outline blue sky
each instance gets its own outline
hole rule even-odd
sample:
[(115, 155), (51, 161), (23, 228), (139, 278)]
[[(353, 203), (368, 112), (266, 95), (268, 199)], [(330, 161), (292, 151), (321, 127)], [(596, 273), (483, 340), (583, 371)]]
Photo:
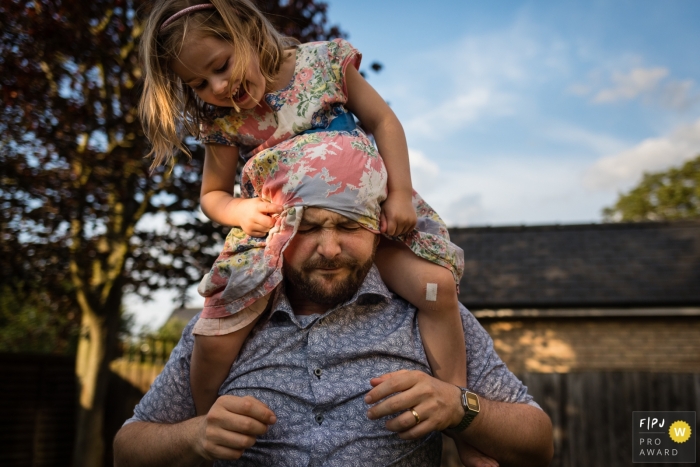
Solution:
[(380, 74), (369, 73), (369, 81), (391, 105), (405, 127), (410, 151), (414, 186), (451, 226), (460, 226), (599, 222), (602, 208), (613, 203), (618, 192), (634, 185), (645, 171), (656, 171), (678, 164), (700, 153), (700, 69), (697, 52), (700, 48), (700, 4), (694, 1), (536, 2), (502, 2), (435, 1), (429, 8), (425, 2), (329, 0), (329, 19), (349, 33), (349, 40), (363, 53), (365, 68), (375, 59), (385, 66)]
[[(369, 81), (391, 105), (404, 126), (410, 150), (414, 187), (451, 226), (464, 226), (600, 222), (602, 208), (613, 204), (619, 191), (627, 190), (641, 179), (642, 172), (667, 169), (700, 153), (700, 27), (700, 2), (688, 0), (486, 2), (450, 1), (419, 2), (392, 0), (330, 0), (328, 13), (331, 23), (340, 25), (364, 56), (364, 69), (375, 60), (385, 65), (381, 74), (368, 73)], [(173, 309), (173, 292), (163, 289), (149, 304), (128, 296), (127, 309), (136, 312), (136, 324), (158, 328)], [(191, 307), (203, 302), (193, 290)]]

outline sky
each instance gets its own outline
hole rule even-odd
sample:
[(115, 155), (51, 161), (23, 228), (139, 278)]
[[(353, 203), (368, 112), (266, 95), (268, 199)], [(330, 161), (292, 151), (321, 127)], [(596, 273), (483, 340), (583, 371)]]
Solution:
[(374, 60), (385, 65), (379, 75), (368, 71), (368, 80), (390, 104), (404, 126), (408, 141), (414, 187), (451, 226), (466, 226), (600, 222), (602, 209), (613, 204), (619, 195), (640, 181), (643, 173), (676, 166), (700, 153), (700, 27), (700, 3), (693, 1), (567, 1), (505, 2), (433, 1), (428, 8), (427, 2), (340, 0), (328, 2), (330, 21), (348, 32), (350, 42), (362, 52), (366, 71)]
[[(700, 153), (700, 27), (700, 3), (694, 0), (538, 1), (475, 2), (462, 0), (423, 2), (400, 0), (329, 0), (328, 19), (349, 34), (347, 38), (362, 54), (369, 82), (391, 106), (406, 131), (414, 187), (450, 226), (573, 224), (601, 222), (601, 211), (641, 180), (642, 174), (676, 166)], [(150, 304), (128, 297), (127, 309), (136, 312), (137, 325), (159, 326), (173, 309), (172, 292), (162, 291)], [(383, 64), (382, 72), (373, 73), (368, 66), (375, 61)], [(203, 303), (193, 291), (191, 307)]]

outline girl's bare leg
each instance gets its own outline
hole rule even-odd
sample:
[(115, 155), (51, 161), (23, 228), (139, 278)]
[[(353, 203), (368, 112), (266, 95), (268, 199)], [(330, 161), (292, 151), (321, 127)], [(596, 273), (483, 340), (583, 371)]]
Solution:
[(404, 244), (382, 237), (375, 256), (375, 262), (384, 281), (390, 289), (418, 308), (418, 323), (427, 357), (435, 376), (443, 381), (464, 387), (467, 385), (467, 365), (466, 350), (456, 288), (452, 273), (447, 269), (417, 256)]
[(228, 375), (233, 364), (245, 340), (256, 323), (259, 317), (243, 328), (228, 334), (216, 336), (195, 335), (195, 341), (192, 356), (190, 375), (190, 382), (197, 415), (206, 415), (218, 397), (218, 391)]

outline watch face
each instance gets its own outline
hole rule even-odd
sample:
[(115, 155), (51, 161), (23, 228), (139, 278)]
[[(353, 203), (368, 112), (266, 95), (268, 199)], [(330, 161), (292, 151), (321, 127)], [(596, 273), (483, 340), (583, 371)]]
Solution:
[(476, 395), (472, 393), (467, 393), (467, 404), (470, 410), (476, 411), (478, 412), (480, 408), (478, 399)]

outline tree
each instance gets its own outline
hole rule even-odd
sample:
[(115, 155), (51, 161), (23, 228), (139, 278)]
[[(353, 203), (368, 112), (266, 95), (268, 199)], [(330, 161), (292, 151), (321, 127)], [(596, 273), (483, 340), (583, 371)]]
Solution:
[(700, 155), (694, 159), (687, 162), (679, 168), (672, 168), (665, 172), (653, 173), (649, 174), (645, 173), (641, 182), (626, 194), (620, 194), (615, 205), (604, 209), (603, 214), (605, 221), (652, 221), (700, 218)]
[[(32, 288), (60, 306), (53, 312), (80, 317), (76, 364), (76, 374), (80, 389), (74, 466), (102, 466), (104, 449), (102, 432), (109, 367), (117, 346), (122, 298), (127, 291), (146, 295), (152, 290), (164, 287), (185, 288), (198, 281), (214, 259), (226, 232), (220, 227), (198, 219), (198, 199), (203, 151), (191, 141), (192, 159), (180, 155), (172, 168), (149, 173), (148, 146), (137, 117), (141, 72), (137, 55), (138, 41), (142, 31), (141, 0), (0, 0), (3, 27), (0, 36), (0, 81), (3, 103), (0, 120), (0, 238), (3, 244), (2, 269), (25, 292)], [(326, 5), (314, 0), (276, 1), (268, 0), (259, 2), (282, 31), (306, 42), (340, 35), (338, 28), (326, 26)], [(151, 228), (143, 228), (143, 221), (150, 220)]]

